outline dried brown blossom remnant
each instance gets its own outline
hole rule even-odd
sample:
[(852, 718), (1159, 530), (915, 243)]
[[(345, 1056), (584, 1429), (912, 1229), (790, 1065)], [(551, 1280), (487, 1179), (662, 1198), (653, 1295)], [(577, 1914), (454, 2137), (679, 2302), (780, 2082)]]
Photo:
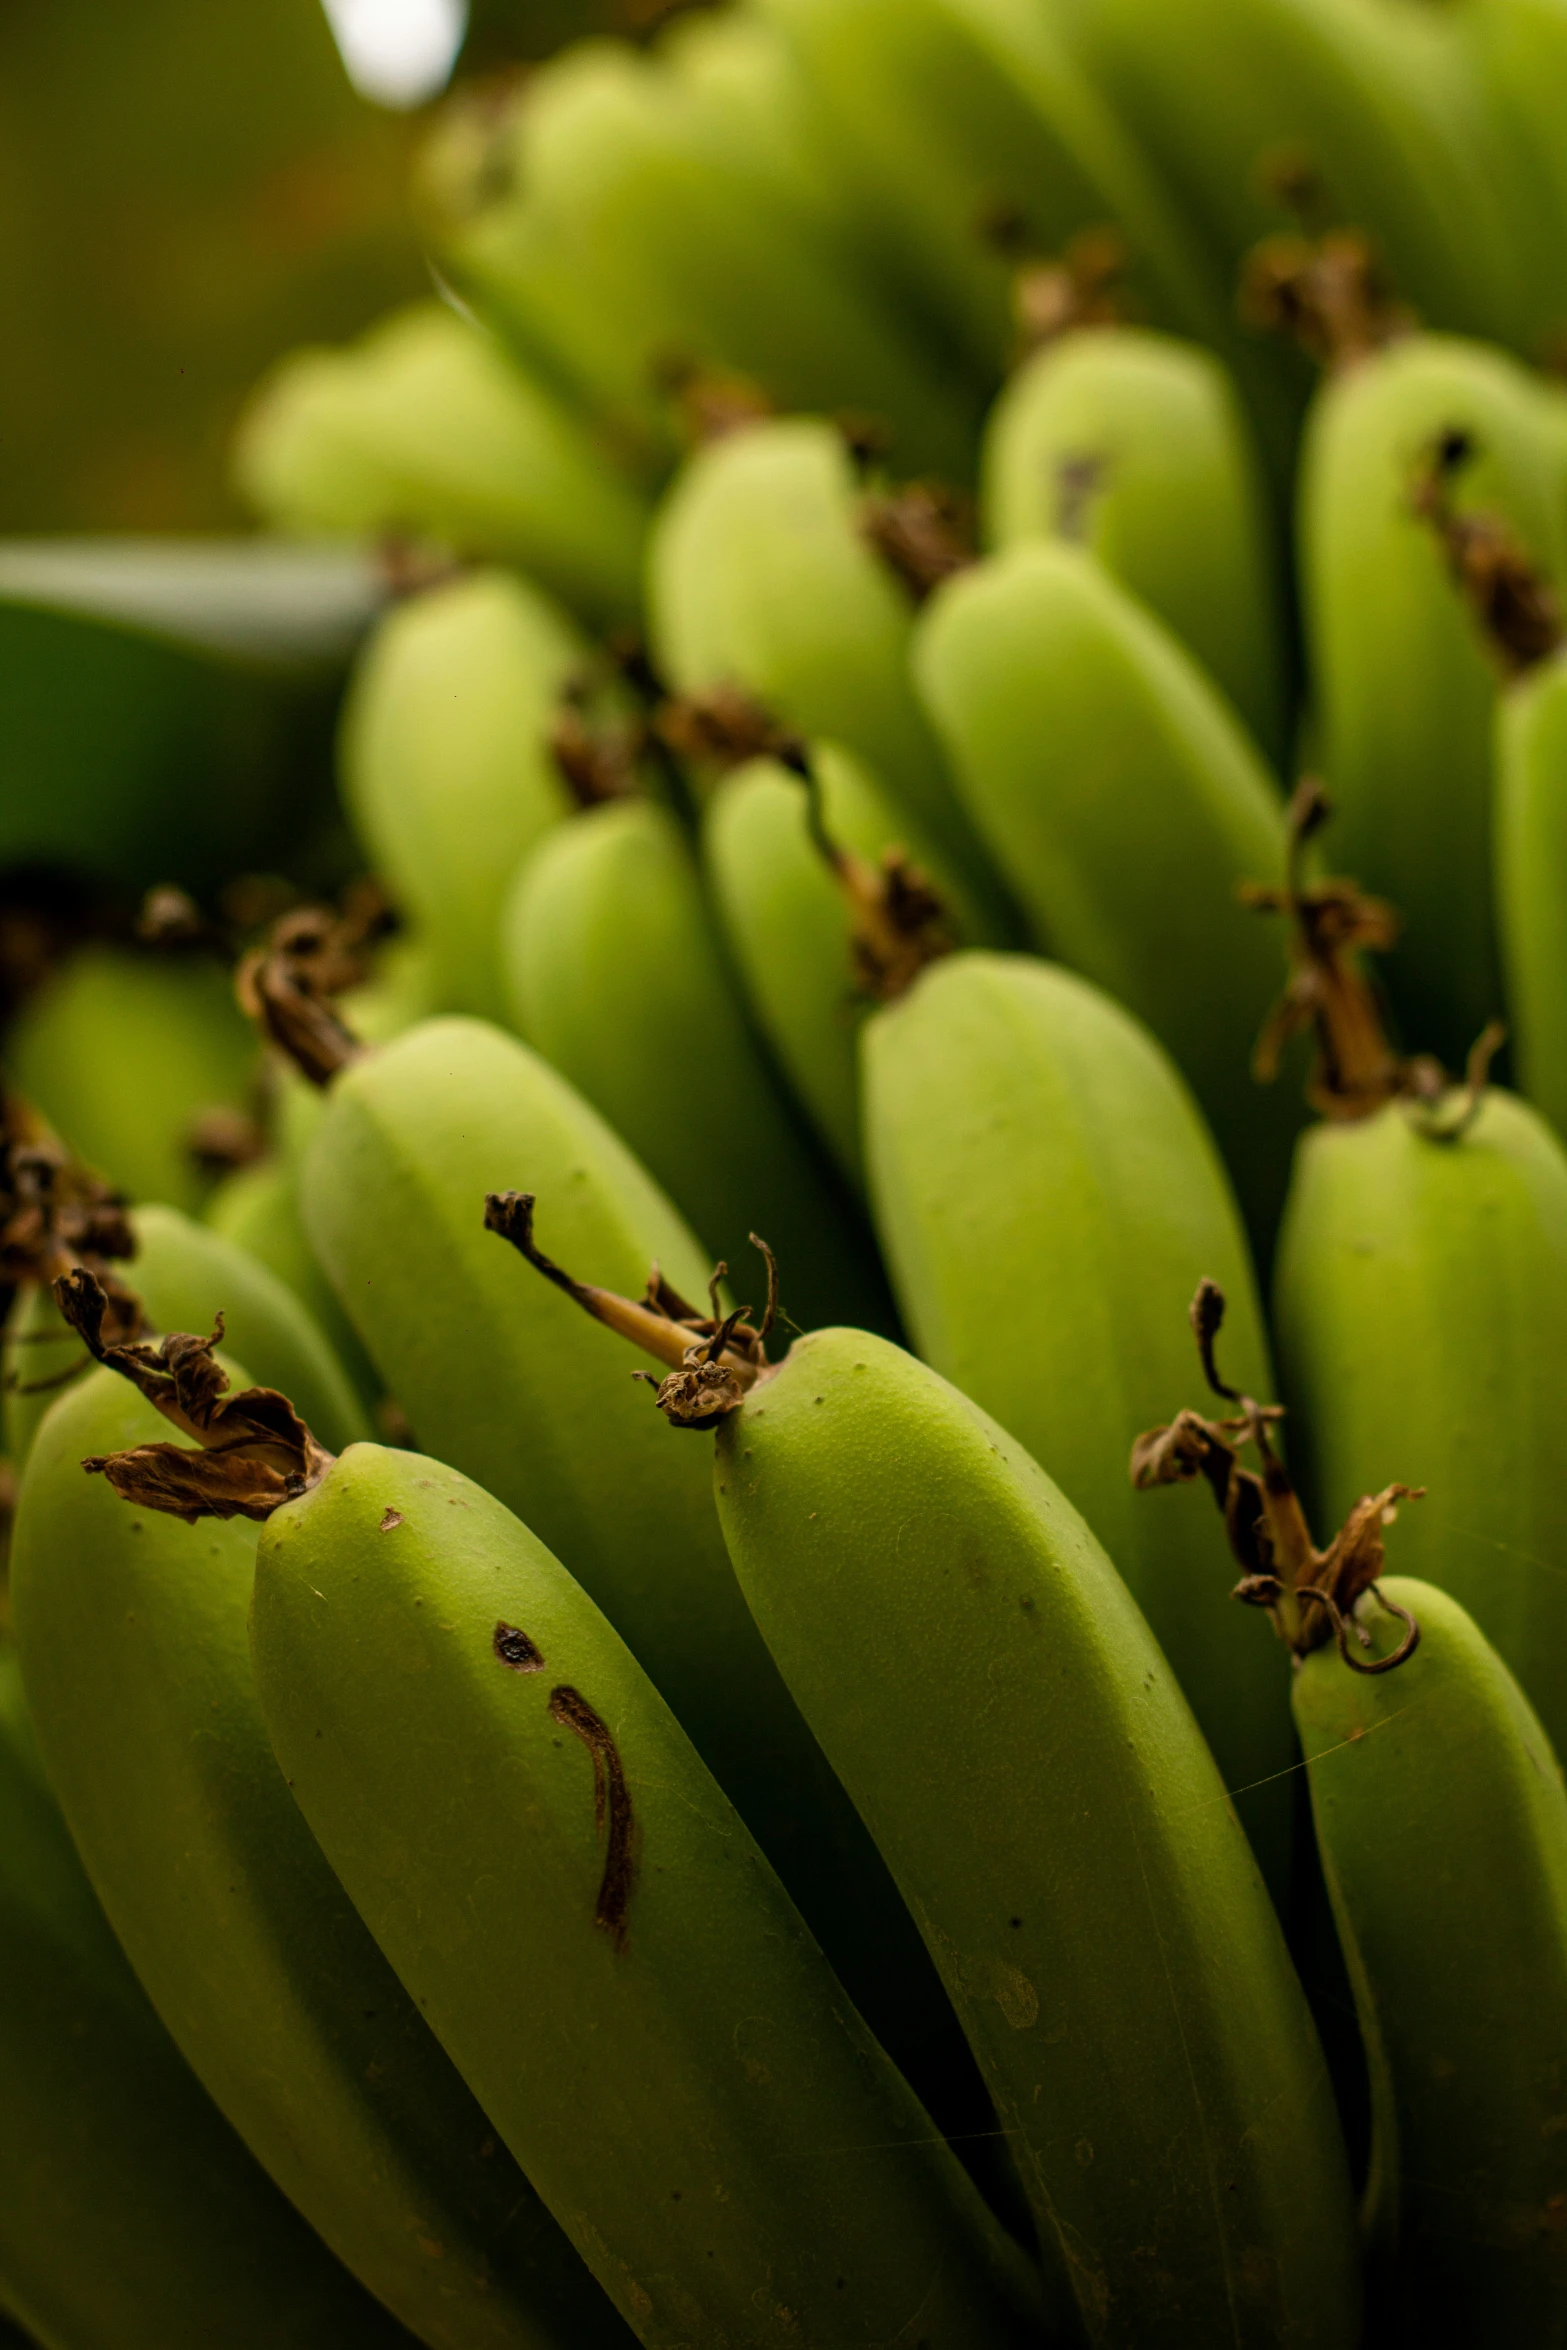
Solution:
[(665, 1366), (666, 1376), (654, 1383), (658, 1405), (672, 1425), (684, 1429), (711, 1429), (742, 1404), (747, 1394), (768, 1372), (765, 1344), (778, 1314), (777, 1264), (765, 1241), (750, 1235), (768, 1265), (768, 1300), (760, 1327), (753, 1326), (744, 1307), (721, 1312), (718, 1289), (728, 1269), (720, 1263), (712, 1277), (707, 1314), (682, 1299), (655, 1265), (641, 1301), (576, 1280), (542, 1251), (534, 1235), (535, 1195), (523, 1191), (488, 1195), (484, 1226), (514, 1246), (526, 1261), (584, 1310)]
[(332, 998), (362, 983), (368, 973), (370, 949), (392, 924), (389, 910), (376, 885), (367, 883), (350, 895), (341, 909), (317, 905), (295, 908), (273, 923), (264, 942), (242, 958), (235, 975), (236, 993), (241, 1007), (312, 1083), (325, 1088), (338, 1071), (360, 1056), (363, 1047), (332, 1007)]
[[(81, 1266), (93, 1272), (104, 1294), (105, 1327), (114, 1341), (127, 1342), (142, 1336), (146, 1326), (141, 1300), (114, 1272), (114, 1263), (135, 1257), (137, 1243), (122, 1196), (63, 1150), (19, 1096), (0, 1097), (0, 1299), (20, 1288), (42, 1288)], [(15, 1394), (33, 1396), (54, 1392), (70, 1384), (87, 1366), (89, 1356), (76, 1356), (63, 1367), (30, 1377), (18, 1344), (5, 1371), (5, 1386)]]
[(894, 490), (868, 492), (861, 497), (858, 513), (859, 533), (919, 604), (925, 602), (944, 581), (972, 565), (976, 558), (976, 526), (972, 501), (963, 493), (935, 481), (914, 481)]
[[(1242, 1573), (1232, 1596), (1268, 1610), (1277, 1631), (1298, 1657), (1335, 1639), (1346, 1665), (1362, 1673), (1383, 1673), (1406, 1661), (1418, 1644), (1420, 1628), (1409, 1613), (1383, 1597), (1378, 1584), (1385, 1562), (1385, 1533), (1403, 1500), (1420, 1498), (1425, 1490), (1395, 1483), (1358, 1502), (1329, 1546), (1318, 1549), (1270, 1431), (1283, 1416), (1278, 1406), (1264, 1406), (1222, 1382), (1214, 1350), (1226, 1307), (1222, 1291), (1205, 1279), (1193, 1299), (1190, 1316), (1206, 1381), (1216, 1395), (1240, 1408), (1234, 1415), (1214, 1420), (1186, 1408), (1171, 1423), (1138, 1436), (1131, 1453), (1131, 1479), (1138, 1491), (1204, 1478), (1220, 1508), (1231, 1552)], [(1369, 1594), (1406, 1625), (1405, 1637), (1391, 1655), (1367, 1661), (1373, 1640), (1356, 1612)], [(1261, 1464), (1257, 1471), (1242, 1466), (1239, 1447), (1250, 1442)]]
[(878, 1003), (889, 1003), (904, 995), (928, 965), (953, 951), (956, 944), (948, 909), (937, 889), (901, 846), (890, 845), (876, 863), (840, 843), (829, 830), (823, 805), (821, 778), (809, 757), (799, 771), (806, 786), (808, 826), (812, 843), (834, 876), (850, 914), (850, 955), (855, 993)]
[(1452, 427), (1438, 435), (1421, 457), (1410, 494), (1411, 512), (1431, 529), (1441, 548), (1450, 574), (1481, 627), (1487, 647), (1506, 677), (1522, 676), (1560, 650), (1564, 639), (1563, 612), (1555, 589), (1505, 518), (1487, 511), (1460, 511), (1454, 500), (1458, 479), (1477, 454), (1477, 443), (1467, 430)]
[(550, 729), (549, 747), (554, 766), (579, 809), (585, 810), (636, 794), (639, 762), (647, 746), (649, 729), (643, 720), (603, 716), (591, 708), (589, 680), (576, 679), (565, 690)]
[(1342, 372), (1415, 329), (1416, 317), (1393, 293), (1373, 243), (1357, 229), (1336, 228), (1317, 235), (1289, 231), (1262, 240), (1248, 253), (1241, 272), (1240, 307), (1243, 320), (1255, 329), (1291, 340), (1316, 364), (1330, 373)]
[(1082, 231), (1056, 257), (1027, 256), (1021, 260), (1013, 280), (1012, 303), (1019, 356), (1041, 349), (1077, 329), (1119, 325), (1128, 317), (1128, 303), (1123, 284), (1131, 259), (1125, 239), (1117, 229), (1105, 223)]
[(805, 744), (799, 733), (742, 688), (727, 682), (691, 694), (669, 697), (658, 706), (653, 722), (655, 734), (668, 750), (697, 767), (725, 773), (756, 758), (772, 758), (796, 772), (804, 772), (808, 763)]
[(654, 365), (654, 383), (674, 404), (685, 436), (693, 445), (702, 446), (730, 437), (775, 414), (774, 404), (758, 383), (736, 370), (703, 363), (683, 354), (668, 356)]
[(260, 1387), (231, 1393), (229, 1377), (214, 1357), (223, 1335), (222, 1316), (209, 1336), (176, 1333), (156, 1342), (122, 1341), (113, 1337), (109, 1298), (93, 1273), (79, 1267), (54, 1284), (63, 1315), (96, 1360), (125, 1378), (182, 1434), (195, 1440), (197, 1451), (159, 1441), (83, 1462), (90, 1473), (103, 1473), (121, 1498), (194, 1522), (200, 1518), (241, 1516), (260, 1521), (319, 1482), (332, 1460), (281, 1393)]
[(1241, 900), (1258, 911), (1285, 914), (1291, 925), (1289, 978), (1261, 1033), (1254, 1054), (1254, 1072), (1263, 1083), (1275, 1078), (1284, 1049), (1296, 1034), (1310, 1032), (1316, 1040), (1316, 1055), (1307, 1090), (1309, 1101), (1325, 1118), (1341, 1122), (1362, 1119), (1395, 1097), (1435, 1098), (1447, 1082), (1439, 1066), (1428, 1059), (1407, 1060), (1396, 1053), (1388, 1039), (1380, 1000), (1360, 957), (1391, 948), (1399, 932), (1398, 915), (1387, 903), (1364, 895), (1355, 883), (1339, 877), (1310, 882), (1303, 876), (1307, 846), (1331, 816), (1331, 804), (1318, 779), (1307, 777), (1298, 787), (1288, 808), (1288, 873), (1284, 886), (1244, 885)]

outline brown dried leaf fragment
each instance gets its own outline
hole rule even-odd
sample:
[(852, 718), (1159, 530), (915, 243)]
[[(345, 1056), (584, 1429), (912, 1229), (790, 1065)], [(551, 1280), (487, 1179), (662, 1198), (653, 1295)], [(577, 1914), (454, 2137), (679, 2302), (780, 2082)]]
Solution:
[[(1205, 1478), (1220, 1506), (1230, 1550), (1242, 1574), (1231, 1596), (1269, 1611), (1277, 1631), (1299, 1657), (1335, 1638), (1345, 1662), (1359, 1672), (1383, 1672), (1405, 1661), (1419, 1642), (1419, 1627), (1406, 1611), (1381, 1602), (1407, 1625), (1406, 1637), (1394, 1654), (1369, 1665), (1353, 1653), (1350, 1642), (1368, 1650), (1372, 1641), (1353, 1613), (1366, 1593), (1376, 1593), (1385, 1558), (1383, 1535), (1402, 1499), (1419, 1498), (1423, 1490), (1396, 1484), (1360, 1501), (1326, 1550), (1315, 1545), (1303, 1510), (1269, 1432), (1283, 1412), (1240, 1394), (1219, 1377), (1214, 1351), (1226, 1304), (1216, 1284), (1204, 1280), (1193, 1299), (1190, 1316), (1207, 1384), (1224, 1400), (1240, 1403), (1240, 1414), (1216, 1421), (1184, 1408), (1170, 1425), (1143, 1433), (1132, 1447), (1131, 1478), (1137, 1490)], [(1249, 1440), (1260, 1458), (1261, 1473), (1243, 1467), (1238, 1447)]]
[(549, 746), (554, 765), (579, 809), (585, 810), (636, 794), (637, 768), (647, 740), (647, 728), (640, 724), (594, 719), (581, 687), (566, 692), (551, 728)]
[(643, 1300), (637, 1301), (576, 1280), (542, 1251), (533, 1233), (535, 1194), (512, 1192), (487, 1196), (484, 1226), (514, 1246), (530, 1265), (593, 1317), (666, 1366), (667, 1376), (655, 1384), (657, 1404), (674, 1427), (710, 1429), (738, 1406), (768, 1370), (765, 1345), (778, 1311), (778, 1271), (772, 1251), (755, 1233), (749, 1237), (767, 1261), (769, 1300), (759, 1329), (749, 1322), (745, 1307), (719, 1313), (718, 1288), (728, 1269), (720, 1263), (710, 1283), (710, 1310), (705, 1316), (678, 1296), (654, 1265)]
[(606, 1856), (594, 1914), (594, 1925), (610, 1934), (617, 1953), (626, 1950), (628, 1910), (635, 1877), (635, 1822), (629, 1787), (616, 1743), (604, 1721), (576, 1689), (562, 1684), (551, 1692), (548, 1711), (554, 1721), (573, 1732), (588, 1747), (593, 1763), (595, 1830), (602, 1837), (607, 1832)]
[(176, 1333), (157, 1342), (116, 1340), (112, 1335), (111, 1302), (100, 1281), (86, 1268), (77, 1268), (54, 1283), (61, 1312), (96, 1360), (128, 1380), (173, 1426), (196, 1441), (198, 1452), (156, 1442), (85, 1464), (104, 1475), (123, 1497), (186, 1519), (243, 1516), (260, 1520), (319, 1481), (333, 1461), (282, 1394), (262, 1387), (231, 1393), (228, 1376), (213, 1356), (224, 1332), (221, 1315), (210, 1336)]
[(274, 922), (264, 943), (242, 958), (235, 975), (236, 994), (241, 1007), (314, 1085), (326, 1087), (338, 1071), (360, 1056), (364, 1048), (333, 1009), (331, 999), (362, 983), (369, 970), (369, 950), (392, 927), (392, 915), (377, 884), (363, 881), (346, 894), (342, 910), (318, 905), (295, 908)]
[(1107, 224), (1081, 231), (1056, 258), (1029, 257), (1020, 263), (1013, 282), (1012, 304), (1019, 358), (1046, 346), (1074, 329), (1120, 325), (1128, 316), (1129, 306), (1122, 282), (1130, 265), (1129, 247), (1119, 230)]
[(1458, 478), (1476, 455), (1476, 443), (1466, 430), (1455, 428), (1440, 433), (1420, 460), (1411, 493), (1411, 512), (1431, 529), (1443, 552), (1449, 573), (1482, 629), (1487, 648), (1506, 677), (1519, 677), (1555, 654), (1563, 646), (1564, 626), (1561, 604), (1553, 586), (1504, 517), (1487, 511), (1460, 512), (1453, 501)]

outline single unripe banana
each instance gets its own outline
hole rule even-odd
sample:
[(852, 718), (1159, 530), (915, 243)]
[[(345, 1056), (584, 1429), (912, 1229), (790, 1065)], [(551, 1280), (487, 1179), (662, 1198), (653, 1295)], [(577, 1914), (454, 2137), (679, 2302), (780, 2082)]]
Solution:
[(1202, 1277), (1216, 1279), (1230, 1299), (1237, 1374), (1251, 1393), (1272, 1392), (1267, 1350), (1243, 1230), (1222, 1165), (1187, 1089), (1152, 1037), (1106, 996), (1061, 968), (1029, 959), (966, 953), (937, 964), (862, 1030), (866, 1146), (875, 1219), (904, 1319), (918, 1353), (1007, 1429), (1042, 1464), (1095, 1531), (1139, 1604), (1203, 1730), (1277, 1900), (1288, 1891), (1293, 1750), (1283, 1649), (1270, 1672), (1245, 1611), (1220, 1606), (1207, 1497), (1190, 1491), (1154, 1513), (1133, 1494), (1125, 1469), (1131, 1442), (1165, 1412), (1190, 1363), (1183, 1308)]
[[(213, 2350), (411, 2350), (411, 2337), (349, 2278), (241, 2145), (185, 2064), (135, 1978), (92, 1892), (45, 1779), (26, 1713), (14, 1651), (0, 1645), (0, 2300), (41, 2343), (67, 2350)], [(0, 2340), (25, 2347), (0, 2319)]]
[(624, 800), (583, 814), (548, 837), (520, 870), (503, 915), (501, 956), (515, 1025), (526, 1040), (591, 1101), (681, 1208), (716, 1257), (741, 1264), (751, 1228), (762, 1227), (791, 1267), (791, 1312), (803, 1328), (841, 1318), (887, 1328), (891, 1309), (872, 1242), (793, 1119), (741, 1009), (736, 979), (715, 931), (695, 860), (673, 815), (649, 801)]
[(200, 1113), (217, 1108), (245, 1110), (258, 1063), (254, 1037), (234, 1002), (227, 971), (206, 957), (134, 953), (92, 946), (67, 959), (27, 1004), (6, 1037), (5, 1075), (79, 1158), (137, 1200), (158, 1200), (194, 1212), (212, 1185), (191, 1148)]
[(1088, 2338), (1103, 2345), (1308, 2343), (1339, 2350), (1357, 2340), (1358, 2279), (1347, 2174), (1320, 2049), (1263, 1884), (1196, 1725), (1135, 1605), (1084, 1521), (1010, 1436), (927, 1366), (863, 1332), (811, 1333), (721, 1419), (716, 1474), (720, 1514), (740, 1584), (805, 1711), (914, 1908), (985, 2071), (1045, 2239), (1071, 2283)]
[(645, 1674), (585, 1593), (520, 1521), (468, 1479), (420, 1455), (359, 1446), (268, 1521), (258, 1557), (253, 1636), (258, 1689), (277, 1753), (312, 1828), (413, 1996), (605, 2290), (645, 2345), (725, 2350), (778, 2343), (856, 2350), (916, 2339), (936, 2350), (995, 2350), (1038, 2340), (1023, 2269), (912, 2094), (855, 2014), (778, 1881)]
[[(130, 1220), (137, 1251), (124, 1272), (151, 1331), (210, 1330), (222, 1315), (226, 1343), (242, 1356), (261, 1382), (297, 1398), (326, 1443), (348, 1444), (370, 1433), (364, 1408), (309, 1311), (276, 1274), (221, 1235), (169, 1208), (153, 1206), (133, 1210)], [(41, 1421), (58, 1393), (91, 1366), (91, 1357), (63, 1319), (48, 1285), (22, 1288), (6, 1325), (4, 1355), (6, 1450), (18, 1468), (24, 1465)]]
[(217, 2104), (280, 2186), (355, 2274), (427, 2344), (453, 2350), (569, 2350), (618, 2340), (619, 2325), (521, 2176), (495, 2147), (489, 2125), (384, 1961), (311, 1837), (272, 1754), (257, 1703), (247, 1644), (256, 1534), (245, 1522), (182, 1524), (150, 1507), (130, 1507), (81, 1463), (168, 1433), (156, 1410), (111, 1370), (99, 1369), (59, 1403), (38, 1436), (17, 1515), (11, 1593), (26, 1688), (47, 1770), (97, 1895), (163, 2021)]
[(1253, 1038), (1282, 975), (1279, 943), (1240, 900), (1241, 885), (1280, 876), (1286, 851), (1282, 804), (1276, 784), (1224, 698), (1165, 628), (1081, 549), (1058, 542), (1021, 547), (987, 561), (939, 590), (921, 621), (914, 651), (915, 677), (972, 814), (1007, 880), (1052, 951), (1124, 1003), (1153, 1030), (1192, 1084), (1226, 1157), (1259, 1246), (1265, 1245), (1286, 1179), (1289, 1144), (1301, 1116), (1285, 1091), (1262, 1095), (1250, 1075)]
[(1277, 763), (1286, 752), (1286, 667), (1280, 597), (1282, 568), (1271, 540), (1264, 488), (1249, 426), (1229, 373), (1210, 351), (1146, 329), (1112, 325), (1075, 328), (1035, 353), (1014, 374), (990, 415), (982, 455), (982, 510), (986, 541), (996, 551), (1034, 539), (1062, 536), (1080, 541), (1186, 645)]
[[(1567, 2203), (1567, 2144), (1555, 2056), (1567, 2035), (1567, 1798), (1556, 1756), (1518, 1685), (1464, 1608), (1434, 1585), (1401, 1576), (1382, 1580), (1383, 1597), (1419, 1619), (1420, 1648), (1394, 1675), (1347, 1672), (1331, 1645), (1304, 1659), (1294, 1678), (1294, 1709), (1306, 1756), (1317, 1838), (1371, 2068), (1374, 2136), (1366, 2215), (1375, 2337), (1390, 2344), (1479, 2343), (1529, 2350), (1560, 2340), (1567, 2325), (1567, 2258), (1556, 2216)], [(1372, 1613), (1366, 1623), (1384, 1657), (1403, 1628)]]
[[(754, 1015), (797, 1097), (847, 1182), (864, 1190), (856, 1038), (874, 1002), (855, 970), (853, 910), (812, 832), (808, 787), (802, 777), (772, 758), (748, 763), (723, 781), (704, 812), (703, 855), (708, 883), (731, 957), (743, 980)], [(950, 863), (932, 848), (861, 762), (833, 743), (819, 743), (809, 755), (825, 835), (879, 870), (889, 855), (901, 850), (934, 885), (952, 944), (988, 942), (995, 932)]]
[(1491, 892), (1476, 881), (1492, 869), (1493, 728), (1501, 674), (1473, 621), (1438, 535), (1416, 507), (1434, 445), (1460, 435), (1474, 453), (1450, 491), (1455, 511), (1495, 513), (1548, 576), (1567, 580), (1567, 509), (1563, 505), (1559, 431), (1537, 380), (1501, 353), (1452, 338), (1414, 335), (1333, 376), (1320, 391), (1308, 424), (1298, 490), (1303, 599), (1322, 763), (1339, 815), (1334, 854), (1361, 883), (1393, 901), (1405, 926), (1387, 981), (1408, 1042), (1456, 1065), (1502, 1000)]
[(504, 893), (521, 857), (573, 804), (551, 752), (551, 731), (564, 691), (588, 663), (588, 645), (556, 605), (519, 579), (494, 571), (463, 577), (410, 600), (388, 615), (360, 657), (344, 719), (342, 761), (344, 797), (359, 839), (400, 905), (411, 912), (428, 958), (435, 1002), (443, 1009), (502, 1016), (503, 998), (496, 944)]
[[(971, 455), (976, 403), (939, 347), (911, 330), (816, 198), (802, 196), (792, 113), (798, 96), (784, 59), (766, 92), (753, 79), (749, 101), (736, 104), (732, 84), (684, 64), (714, 42), (770, 43), (769, 32), (743, 21), (737, 29), (695, 23), (641, 54), (623, 43), (581, 42), (532, 73), (508, 106), (456, 113), (425, 160), (425, 209), (447, 274), (526, 351), (536, 352), (602, 417), (629, 426), (652, 449), (671, 448), (670, 379), (690, 370), (738, 371), (781, 408), (868, 413), (891, 427), (905, 464), (962, 472)], [(778, 104), (777, 134), (755, 125)]]
[(984, 2128), (983, 2096), (905, 1912), (779, 1677), (730, 1573), (700, 1451), (674, 1445), (630, 1375), (617, 1342), (486, 1230), (486, 1198), (523, 1181), (544, 1201), (544, 1239), (553, 1255), (619, 1289), (640, 1293), (653, 1266), (662, 1293), (703, 1297), (709, 1262), (669, 1201), (591, 1106), (527, 1046), (476, 1021), (432, 1021), (348, 1066), (335, 1080), (303, 1170), (303, 1213), (312, 1242), (418, 1441), (516, 1509), (560, 1558), (627, 1643), (772, 1861), (878, 2036), (952, 2128)]
[(557, 394), (513, 361), (476, 326), (433, 302), (400, 312), (347, 349), (295, 351), (261, 385), (240, 424), (234, 467), (241, 494), (271, 525), (302, 534), (395, 534), (430, 539), (463, 555), (512, 561), (590, 621), (622, 620), (636, 608), (646, 510), (640, 497)]
[(1320, 1125), (1302, 1139), (1280, 1244), (1273, 1313), (1293, 1457), (1321, 1522), (1336, 1523), (1392, 1469), (1430, 1494), (1400, 1533), (1400, 1564), (1449, 1592), (1469, 1611), (1523, 1686), (1555, 1744), (1567, 1741), (1567, 1551), (1557, 1485), (1558, 1430), (1567, 1411), (1567, 1152), (1536, 1113), (1508, 1092), (1487, 1090), (1467, 1125), (1444, 1109), (1436, 1123), (1394, 1103), (1361, 1123)]
[(854, 463), (840, 433), (826, 421), (794, 417), (755, 423), (693, 454), (660, 507), (649, 544), (647, 592), (651, 643), (660, 672), (681, 695), (739, 686), (807, 735), (838, 741), (874, 769), (887, 793), (952, 857), (983, 874), (984, 860), (953, 793), (937, 743), (908, 678), (908, 651), (914, 624), (914, 600), (864, 536)]

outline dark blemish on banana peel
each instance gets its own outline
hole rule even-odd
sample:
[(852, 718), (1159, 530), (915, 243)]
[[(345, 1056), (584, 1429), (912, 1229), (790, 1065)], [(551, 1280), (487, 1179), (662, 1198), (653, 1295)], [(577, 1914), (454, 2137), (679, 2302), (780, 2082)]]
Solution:
[(550, 1693), (549, 1716), (584, 1742), (593, 1758), (595, 1826), (600, 1835), (607, 1835), (606, 1858), (595, 1911), (594, 1923), (610, 1935), (618, 1952), (626, 1948), (627, 1915), (635, 1871), (632, 1806), (621, 1759), (609, 1728), (578, 1691), (568, 1686), (559, 1686)]

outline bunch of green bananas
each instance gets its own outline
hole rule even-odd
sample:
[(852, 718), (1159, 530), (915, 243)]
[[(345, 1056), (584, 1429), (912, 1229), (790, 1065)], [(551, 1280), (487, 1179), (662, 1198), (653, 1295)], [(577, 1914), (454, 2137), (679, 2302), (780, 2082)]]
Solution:
[[(415, 198), (445, 298), (275, 369), (240, 426), (238, 475), (266, 518), (391, 583), (354, 660), (337, 743), (341, 810), (374, 886), (308, 905), (256, 880), (272, 836), (210, 826), (182, 868), (172, 798), (147, 802), (174, 889), (52, 967), (4, 1039), (0, 1131), (3, 1441), (18, 1494), (0, 1637), (0, 2308), (49, 2350), (424, 2343), (431, 2350), (1561, 2349), (1567, 2338), (1567, 1548), (1554, 1464), (1567, 1408), (1567, 399), (1545, 368), (1567, 323), (1567, 3), (1539, 0), (740, 0), (456, 96), (419, 155)], [(143, 766), (119, 762), (96, 856), (133, 893)]]

